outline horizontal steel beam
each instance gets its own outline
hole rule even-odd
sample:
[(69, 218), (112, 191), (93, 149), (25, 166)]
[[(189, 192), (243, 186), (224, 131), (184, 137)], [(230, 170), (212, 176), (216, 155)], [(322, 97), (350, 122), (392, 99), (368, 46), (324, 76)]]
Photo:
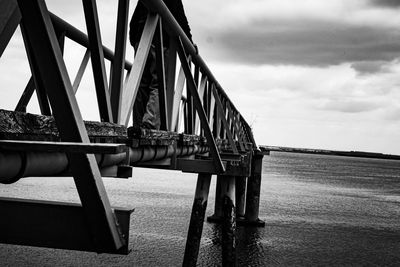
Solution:
[(223, 165), (225, 168), (225, 172), (222, 173), (217, 170), (214, 165), (214, 161), (212, 160), (189, 159), (185, 159), (177, 158), (177, 162), (176, 167), (177, 170), (181, 170), (182, 172), (193, 173), (201, 173), (212, 174), (216, 175), (221, 174), (228, 176), (237, 176), (246, 177), (250, 175), (250, 170), (249, 166), (233, 165), (226, 161), (222, 161)]
[[(223, 154), (221, 152), (221, 160), (226, 161), (239, 163), (244, 161), (245, 158), (244, 155), (236, 154), (231, 154), (227, 153)], [(206, 160), (210, 160), (212, 159), (209, 155), (207, 156), (197, 156), (198, 159)]]
[(44, 247), (85, 251), (90, 251), (102, 253), (128, 254), (130, 215), (135, 209), (119, 208), (113, 210), (116, 216), (126, 244), (122, 248), (115, 250), (113, 246), (105, 247), (100, 251), (96, 249), (95, 243), (88, 228), (88, 223), (85, 218), (85, 214), (81, 205), (77, 204), (66, 203), (47, 201), (6, 198), (0, 198), (0, 213), (4, 215), (0, 223), (0, 242), (8, 244), (24, 245)]

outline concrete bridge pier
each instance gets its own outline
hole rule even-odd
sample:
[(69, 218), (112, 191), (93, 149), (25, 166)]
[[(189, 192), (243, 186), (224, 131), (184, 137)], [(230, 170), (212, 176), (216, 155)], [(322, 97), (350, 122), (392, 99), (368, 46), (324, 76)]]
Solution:
[[(221, 242), (222, 248), (222, 266), (236, 266), (236, 214), (237, 210), (235, 206), (236, 181), (238, 177), (227, 175), (219, 175), (218, 178), (217, 183), (216, 208), (216, 213), (213, 217), (218, 219), (221, 224), (221, 234), (222, 238)], [(211, 174), (200, 173), (198, 177), (193, 205), (189, 227), (183, 263), (183, 266), (196, 266), (198, 256), (204, 221), (211, 179)], [(240, 197), (242, 205), (240, 209), (243, 213), (244, 209), (244, 191), (241, 190), (243, 196)], [(246, 181), (243, 176), (238, 184), (243, 187), (243, 181)]]
[[(238, 225), (251, 226), (257, 226), (261, 227), (265, 226), (265, 222), (259, 219), (259, 211), (260, 197), (262, 173), (262, 163), (264, 154), (258, 152), (252, 157), (251, 174), (249, 177), (235, 176), (235, 188), (234, 193), (236, 208), (236, 215)], [(218, 175), (217, 178), (214, 214), (206, 219), (208, 222), (217, 223), (221, 223), (223, 218), (223, 199), (222, 184), (226, 176)]]
[(221, 187), (222, 209), (222, 266), (236, 266), (237, 263), (236, 258), (236, 219), (235, 196), (235, 176), (224, 176), (221, 180)]
[(260, 193), (261, 189), (262, 167), (263, 157), (264, 155), (260, 152), (256, 151), (252, 159), (251, 170), (251, 175), (248, 179), (247, 188), (245, 217), (241, 224), (245, 225), (260, 226), (265, 226), (265, 222), (259, 219), (259, 215)]
[(247, 181), (247, 177), (237, 176), (235, 181), (236, 185), (235, 195), (236, 207), (236, 215), (238, 220), (240, 219), (244, 219), (245, 213), (246, 193)]
[[(206, 219), (207, 221), (216, 223), (220, 223), (222, 227), (222, 238), (221, 242), (222, 246), (222, 266), (236, 266), (236, 214), (237, 210), (235, 206), (236, 200), (236, 180), (238, 177), (226, 175), (218, 175), (217, 178), (215, 206), (214, 214)], [(241, 211), (244, 207), (240, 209)]]
[(222, 195), (221, 187), (221, 183), (224, 178), (225, 177), (221, 175), (217, 175), (216, 188), (215, 198), (214, 213), (213, 215), (208, 217), (207, 220), (208, 222), (219, 223), (221, 222), (223, 214), (222, 209), (222, 199), (221, 195)]
[[(236, 214), (236, 218), (244, 219), (245, 213), (246, 191), (247, 181), (247, 177), (235, 176), (235, 192)], [(226, 176), (220, 175), (217, 176), (216, 189), (215, 201), (214, 210), (214, 214), (206, 219), (209, 222), (218, 223), (222, 222), (223, 213), (223, 209), (222, 205), (223, 203), (221, 183)]]

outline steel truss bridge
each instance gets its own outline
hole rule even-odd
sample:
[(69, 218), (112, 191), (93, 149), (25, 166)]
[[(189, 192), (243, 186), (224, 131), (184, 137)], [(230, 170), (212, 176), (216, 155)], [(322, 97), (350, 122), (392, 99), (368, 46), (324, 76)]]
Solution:
[[(0, 220), (0, 242), (3, 243), (121, 254), (129, 253), (129, 232), (132, 209), (111, 207), (101, 177), (127, 178), (132, 176), (132, 167), (161, 168), (198, 174), (183, 263), (184, 266), (196, 266), (212, 174), (217, 176), (216, 200), (214, 214), (208, 221), (222, 224), (222, 261), (225, 266), (235, 266), (235, 239), (236, 223), (259, 226), (264, 224), (258, 217), (263, 153), (258, 148), (249, 125), (239, 112), (167, 8), (161, 0), (141, 0), (150, 10), (133, 64), (125, 54), (127, 39), (129, 0), (118, 0), (118, 6), (115, 48), (111, 50), (102, 44), (96, 0), (82, 0), (87, 30), (87, 34), (75, 28), (61, 18), (49, 12), (44, 0), (0, 0), (0, 57), (4, 52), (18, 25), (21, 30), (32, 74), (14, 111), (0, 109), (0, 182), (4, 185), (17, 182), (25, 177), (73, 176), (81, 203), (77, 204), (21, 199), (0, 198), (0, 212), (8, 218)], [(150, 48), (154, 43), (156, 51), (161, 130), (142, 129), (136, 125), (128, 127), (133, 106)], [(83, 121), (75, 95), (90, 59), (91, 60), (100, 121)], [(67, 38), (87, 49), (76, 76), (72, 81), (63, 60), (64, 42)], [(41, 115), (26, 113), (27, 105), (35, 91), (40, 105)], [(168, 61), (163, 58), (163, 28), (168, 32), (170, 45)], [(111, 63), (111, 71), (109, 82), (105, 71), (105, 59)]]

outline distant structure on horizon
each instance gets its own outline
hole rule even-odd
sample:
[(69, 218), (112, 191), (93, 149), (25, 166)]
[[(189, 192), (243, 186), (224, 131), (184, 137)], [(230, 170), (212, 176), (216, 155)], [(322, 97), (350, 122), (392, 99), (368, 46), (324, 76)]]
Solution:
[(265, 145), (260, 147), (261, 151), (265, 154), (267, 154), (272, 151), (280, 152), (297, 153), (311, 154), (330, 155), (338, 156), (355, 157), (370, 158), (383, 159), (400, 160), (400, 155), (395, 155), (379, 153), (374, 152), (352, 151), (347, 151), (329, 150), (321, 149), (299, 148), (287, 147), (273, 146), (269, 146)]

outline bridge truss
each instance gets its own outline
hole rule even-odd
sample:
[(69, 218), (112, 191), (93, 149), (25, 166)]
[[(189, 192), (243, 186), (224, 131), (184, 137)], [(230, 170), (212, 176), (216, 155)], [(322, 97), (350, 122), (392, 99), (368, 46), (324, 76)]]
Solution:
[[(73, 176), (82, 205), (35, 200), (0, 198), (0, 209), (9, 219), (0, 221), (0, 242), (6, 243), (91, 251), (102, 253), (128, 253), (130, 216), (133, 210), (124, 208), (111, 208), (101, 177), (126, 178), (132, 176), (132, 167), (158, 168), (197, 173), (198, 177), (185, 252), (184, 265), (191, 266), (196, 264), (212, 175), (217, 175), (215, 213), (208, 221), (223, 223), (223, 247), (222, 256), (224, 265), (232, 265), (235, 261), (235, 222), (252, 225), (263, 225), (258, 216), (262, 161), (263, 155), (257, 146), (250, 127), (232, 102), (162, 1), (158, 0), (141, 0), (150, 10), (133, 64), (126, 60), (126, 51), (129, 0), (118, 0), (118, 9), (115, 47), (114, 51), (102, 46), (96, 0), (82, 0), (87, 30), (86, 34), (73, 27), (67, 22), (48, 11), (44, 0), (0, 0), (0, 57), (19, 24), (21, 29), (32, 75), (14, 111), (0, 110), (0, 182), (4, 184), (14, 183), (25, 177), (60, 176)], [(161, 120), (161, 130), (142, 129), (136, 125), (129, 126), (133, 106), (152, 43), (156, 49), (157, 72), (159, 79), (159, 101)], [(89, 61), (91, 60), (99, 113), (101, 122), (83, 121), (75, 95)], [(84, 47), (86, 51), (75, 79), (71, 80), (63, 58), (64, 44), (66, 37)], [(40, 115), (26, 113), (27, 106), (34, 92), (36, 92), (41, 111)], [(168, 31), (170, 48), (168, 60), (163, 59), (163, 28)], [(110, 81), (108, 85), (104, 61), (109, 59), (111, 66)], [(24, 220), (27, 215), (34, 220)]]

